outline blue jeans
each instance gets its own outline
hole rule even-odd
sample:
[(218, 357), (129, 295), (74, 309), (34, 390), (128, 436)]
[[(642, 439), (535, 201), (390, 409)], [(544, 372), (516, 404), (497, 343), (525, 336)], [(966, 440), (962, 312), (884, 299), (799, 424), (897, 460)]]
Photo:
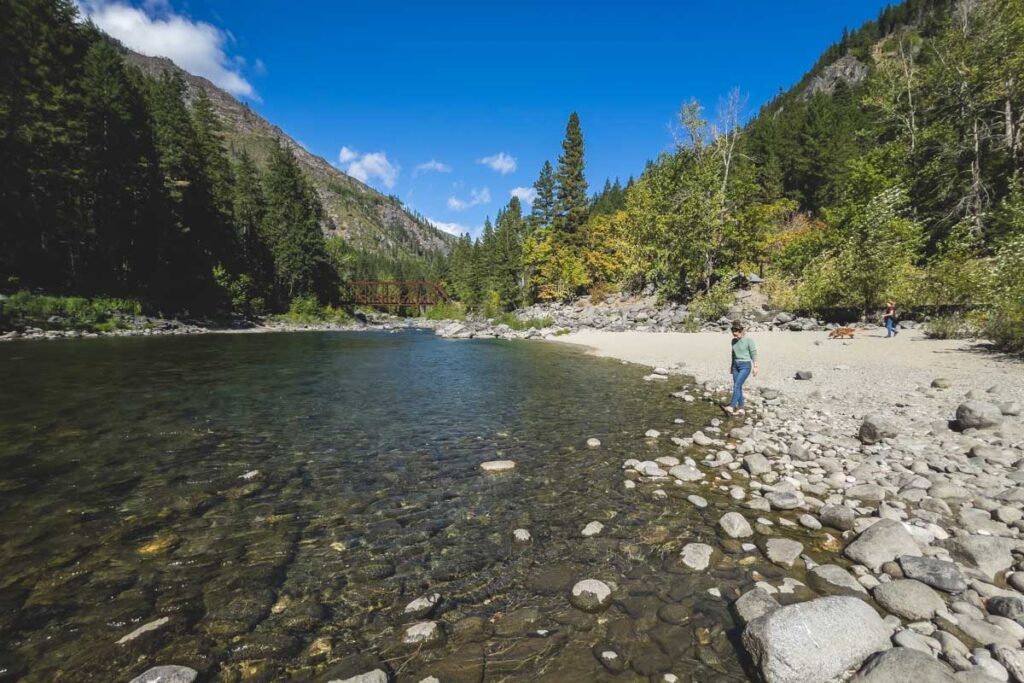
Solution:
[(752, 365), (751, 361), (737, 361), (732, 364), (733, 390), (732, 399), (730, 405), (733, 409), (744, 408), (743, 385), (751, 373)]
[(885, 326), (887, 330), (887, 337), (891, 337), (896, 335), (895, 322), (893, 317), (886, 317), (885, 320)]

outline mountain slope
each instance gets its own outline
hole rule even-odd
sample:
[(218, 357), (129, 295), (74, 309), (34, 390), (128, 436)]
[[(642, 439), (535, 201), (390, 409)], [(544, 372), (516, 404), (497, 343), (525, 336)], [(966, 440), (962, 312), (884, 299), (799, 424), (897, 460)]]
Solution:
[(252, 109), (206, 79), (186, 72), (166, 58), (150, 57), (126, 50), (124, 56), (127, 61), (152, 77), (165, 72), (178, 73), (185, 79), (189, 98), (204, 90), (225, 125), (226, 143), (233, 152), (247, 151), (262, 168), (276, 139), (293, 150), (300, 166), (315, 188), (324, 209), (323, 229), (326, 235), (343, 237), (357, 250), (372, 253), (423, 255), (433, 252), (447, 253), (454, 238), (412, 214), (395, 198), (386, 196), (338, 170), (321, 157), (311, 154), (284, 132), (255, 113)]

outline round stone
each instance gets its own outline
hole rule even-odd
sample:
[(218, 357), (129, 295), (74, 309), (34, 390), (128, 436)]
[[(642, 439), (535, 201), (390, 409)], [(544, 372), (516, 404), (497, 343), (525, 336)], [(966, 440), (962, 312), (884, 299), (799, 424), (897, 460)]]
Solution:
[(599, 534), (603, 530), (604, 526), (600, 521), (591, 521), (583, 528), (581, 533), (585, 537), (590, 537)]
[(530, 532), (526, 529), (521, 528), (513, 530), (513, 537), (517, 542), (526, 543), (531, 540), (531, 536)]
[(596, 438), (588, 438), (586, 444), (588, 448), (597, 448), (601, 446), (601, 441)]
[(402, 642), (406, 645), (412, 645), (422, 647), (428, 647), (440, 644), (443, 640), (443, 633), (438, 623), (431, 621), (421, 621), (408, 626), (404, 632)]
[(701, 543), (688, 543), (683, 549), (680, 554), (681, 560), (687, 567), (696, 571), (703, 571), (709, 566), (714, 550), (712, 546)]
[(510, 460), (497, 460), (493, 461), (482, 462), (480, 466), (485, 472), (502, 472), (509, 471), (515, 468), (515, 462)]
[(571, 590), (570, 601), (572, 605), (586, 612), (596, 612), (607, 608), (611, 600), (611, 588), (605, 583), (595, 579), (585, 579), (575, 584)]

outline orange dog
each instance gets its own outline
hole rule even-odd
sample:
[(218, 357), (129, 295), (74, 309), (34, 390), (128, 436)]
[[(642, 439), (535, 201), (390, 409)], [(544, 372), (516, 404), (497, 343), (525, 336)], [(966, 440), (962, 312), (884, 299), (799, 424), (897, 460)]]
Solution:
[(852, 339), (854, 336), (855, 328), (849, 327), (841, 327), (832, 330), (829, 334), (829, 339), (838, 339), (847, 338)]

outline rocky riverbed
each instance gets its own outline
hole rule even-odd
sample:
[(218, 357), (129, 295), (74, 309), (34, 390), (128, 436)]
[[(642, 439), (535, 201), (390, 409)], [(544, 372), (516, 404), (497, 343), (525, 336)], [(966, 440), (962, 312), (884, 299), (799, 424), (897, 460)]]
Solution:
[[(758, 386), (748, 400), (752, 414), (690, 433), (674, 425), (647, 425), (691, 455), (652, 461), (633, 458), (623, 462), (623, 485), (640, 496), (669, 497), (700, 508), (719, 500), (720, 544), (686, 543), (679, 556), (695, 572), (706, 571), (729, 554), (766, 559), (786, 571), (785, 579), (769, 581), (751, 571), (748, 586), (730, 605), (743, 625), (741, 644), (763, 679), (772, 683), (822, 683), (852, 675), (856, 681), (1024, 681), (1024, 428), (1020, 416), (1024, 374), (1018, 363), (956, 350), (961, 356), (945, 363), (964, 367), (946, 376), (935, 370), (893, 367), (906, 349), (891, 348), (893, 358), (875, 357), (881, 374), (868, 386), (854, 364), (828, 374), (806, 371), (807, 379)], [(657, 367), (648, 379), (663, 384), (680, 401), (723, 399), (726, 388), (721, 381), (707, 380), (701, 393), (678, 389), (674, 376), (687, 367)], [(844, 349), (838, 344), (829, 351), (833, 364)], [(709, 375), (703, 359), (697, 359), (698, 375)], [(911, 351), (923, 355), (936, 350), (924, 347)]]

